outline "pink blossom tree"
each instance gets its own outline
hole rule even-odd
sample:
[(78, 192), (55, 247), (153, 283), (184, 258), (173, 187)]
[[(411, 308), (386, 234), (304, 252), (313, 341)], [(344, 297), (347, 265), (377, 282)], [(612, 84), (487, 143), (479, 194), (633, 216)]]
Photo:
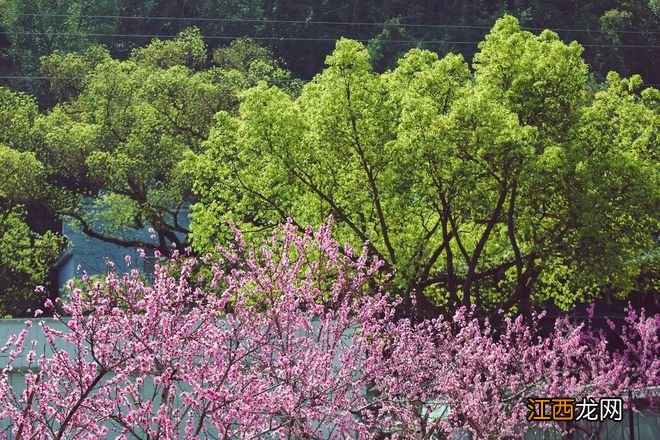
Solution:
[[(355, 256), (349, 248), (342, 256), (327, 227), (298, 235), (290, 225), (274, 236), (269, 248), (245, 251), (239, 234), (236, 249), (223, 251), (221, 260), (210, 264), (212, 277), (208, 282), (192, 277), (198, 261), (194, 258), (178, 258), (168, 264), (156, 265), (153, 283), (145, 283), (137, 269), (120, 277), (111, 272), (103, 283), (88, 283), (84, 291), (75, 287), (57, 319), (64, 321), (69, 330), (61, 333), (41, 324), (53, 354), (41, 357), (25, 340), (25, 332), (8, 342), (4, 350), (9, 351), (10, 361), (24, 353), (38, 370), (26, 373), (26, 390), (17, 397), (8, 386), (9, 366), (0, 380), (0, 419), (12, 418), (15, 438), (96, 438), (118, 433), (121, 437), (162, 438), (219, 436), (223, 438), (280, 438), (353, 437), (367, 432), (351, 412), (365, 405), (363, 365), (367, 351), (355, 329), (387, 306), (382, 294), (365, 295), (366, 285), (381, 263), (368, 260), (366, 253)], [(228, 262), (232, 270), (222, 270)], [(206, 290), (195, 286), (206, 283)]]
[(604, 333), (592, 330), (589, 323), (575, 324), (564, 318), (556, 320), (553, 334), (539, 338), (536, 326), (543, 314), (535, 315), (532, 325), (527, 325), (521, 316), (515, 319), (505, 317), (503, 328), (495, 330), (488, 321), (481, 322), (461, 308), (450, 320), (436, 319), (414, 324), (407, 320), (381, 322), (378, 329), (370, 329), (374, 334), (386, 335), (370, 346), (374, 359), (385, 353), (387, 359), (372, 362), (369, 374), (378, 393), (378, 411), (373, 413), (372, 422), (393, 433), (395, 438), (447, 438), (453, 432), (469, 433), (475, 439), (521, 438), (531, 428), (550, 429), (567, 434), (576, 430), (600, 428), (571, 423), (541, 423), (528, 421), (528, 397), (571, 397), (579, 400), (587, 398), (623, 397), (626, 405), (636, 405), (627, 391), (636, 390), (657, 405), (659, 395), (647, 392), (660, 384), (660, 315), (648, 317), (643, 313), (630, 312), (622, 329), (618, 329), (624, 350), (612, 350)]
[[(536, 425), (527, 421), (526, 398), (534, 396), (600, 397), (625, 395), (626, 390), (639, 390), (658, 385), (660, 317), (631, 313), (621, 332), (624, 350), (609, 351), (605, 335), (561, 318), (550, 336), (538, 337), (535, 327), (519, 319), (505, 318), (502, 328), (477, 320), (463, 308), (451, 318), (417, 322), (396, 318), (397, 303), (380, 290), (381, 262), (333, 241), (330, 226), (302, 232), (287, 223), (260, 249), (246, 249), (238, 230), (234, 247), (219, 250), (219, 258), (178, 256), (155, 267), (153, 281), (147, 283), (137, 269), (122, 275), (111, 270), (102, 283), (84, 277), (84, 288), (71, 287), (71, 296), (60, 305), (46, 304), (66, 327), (66, 332), (38, 322), (49, 345), (48, 353), (27, 340), (27, 329), (11, 338), (2, 349), (8, 363), (0, 375), (0, 420), (13, 420), (9, 431), (0, 434), (0, 438), (96, 438), (116, 435), (120, 438), (287, 438), (326, 439), (361, 438), (441, 439), (456, 432), (471, 433), (474, 438), (517, 438)], [(10, 387), (9, 376), (16, 360), (24, 355), (30, 367), (25, 376), (25, 391)], [(574, 425), (545, 424), (540, 428), (574, 430)]]

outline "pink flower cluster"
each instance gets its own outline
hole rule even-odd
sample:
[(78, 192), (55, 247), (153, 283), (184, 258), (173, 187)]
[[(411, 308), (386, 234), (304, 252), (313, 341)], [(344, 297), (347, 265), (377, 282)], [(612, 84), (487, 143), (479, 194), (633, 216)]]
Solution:
[(443, 438), (455, 431), (471, 434), (471, 438), (480, 439), (520, 438), (532, 428), (553, 430), (568, 434), (576, 429), (600, 429), (600, 426), (578, 427), (573, 424), (545, 423), (529, 423), (527, 417), (531, 412), (526, 406), (529, 397), (571, 397), (579, 400), (584, 398), (623, 397), (627, 405), (636, 405), (628, 396), (643, 396), (653, 404), (658, 402), (657, 388), (660, 383), (660, 316), (648, 317), (642, 312), (638, 317), (633, 311), (629, 314), (620, 336), (624, 349), (616, 352), (608, 348), (608, 340), (602, 332), (594, 332), (584, 324), (571, 324), (567, 318), (557, 319), (552, 334), (545, 337), (537, 337), (536, 325), (542, 316), (535, 315), (531, 324), (526, 324), (522, 317), (505, 319), (502, 328), (495, 329), (489, 323), (470, 318), (463, 308), (450, 320), (437, 319), (414, 324), (404, 320), (386, 322), (376, 331), (380, 345), (370, 347), (376, 360), (378, 354), (386, 354), (385, 361), (379, 359), (370, 364), (369, 376), (374, 378), (373, 387), (379, 391), (378, 410), (371, 425), (384, 425), (399, 438)]
[[(507, 319), (497, 328), (470, 316), (470, 312), (460, 309), (452, 319), (417, 322), (396, 318), (396, 305), (380, 290), (377, 276), (382, 262), (337, 244), (331, 237), (331, 226), (300, 232), (288, 223), (273, 235), (272, 241), (258, 250), (246, 249), (238, 232), (236, 246), (220, 251), (221, 259), (178, 257), (155, 267), (153, 281), (147, 284), (138, 270), (120, 276), (111, 271), (102, 284), (88, 281), (85, 289), (74, 288), (56, 316), (69, 330), (59, 331), (39, 322), (50, 347), (45, 352), (26, 340), (27, 330), (11, 338), (1, 350), (9, 361), (0, 375), (0, 420), (12, 420), (10, 431), (0, 433), (0, 438), (68, 439), (109, 437), (161, 439), (218, 437), (228, 439), (277, 438), (335, 439), (354, 438), (445, 438), (453, 432), (471, 432), (475, 438), (519, 437), (534, 425), (527, 421), (526, 398), (534, 396), (626, 396), (627, 390), (644, 390), (659, 384), (658, 336), (660, 317), (631, 314), (621, 334), (625, 350), (609, 351), (604, 335), (560, 319), (549, 337), (538, 337), (534, 327), (520, 319)], [(25, 373), (25, 389), (20, 393), (10, 385), (11, 364), (24, 355), (32, 368)]]

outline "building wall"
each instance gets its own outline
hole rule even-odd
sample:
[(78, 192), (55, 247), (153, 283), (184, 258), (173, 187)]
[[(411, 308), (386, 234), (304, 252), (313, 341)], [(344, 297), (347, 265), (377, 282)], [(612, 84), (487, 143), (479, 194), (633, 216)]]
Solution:
[[(135, 248), (128, 248), (87, 236), (71, 222), (64, 221), (61, 232), (69, 239), (69, 248), (61, 260), (58, 274), (60, 291), (65, 287), (67, 281), (73, 278), (81, 276), (84, 270), (89, 275), (99, 275), (106, 272), (106, 261), (112, 262), (119, 271), (127, 269), (124, 258), (126, 254), (130, 256), (135, 266), (149, 272), (151, 263), (141, 261)], [(138, 240), (148, 243), (156, 242), (150, 236), (148, 228), (141, 230), (127, 230), (117, 234), (117, 238), (128, 240)], [(188, 228), (190, 223), (189, 216), (189, 210), (181, 210), (179, 222), (183, 227)], [(177, 234), (180, 239), (184, 239), (183, 234)]]

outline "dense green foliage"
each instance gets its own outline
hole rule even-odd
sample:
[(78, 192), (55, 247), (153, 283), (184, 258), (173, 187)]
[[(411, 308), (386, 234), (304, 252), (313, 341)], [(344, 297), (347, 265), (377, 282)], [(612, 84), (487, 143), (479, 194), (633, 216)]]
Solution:
[[(207, 48), (196, 29), (189, 29), (172, 41), (159, 41), (135, 50), (127, 61), (114, 60), (104, 47), (93, 46), (80, 53), (56, 52), (42, 59), (42, 70), (51, 77), (50, 96), (61, 102), (48, 112), (40, 113), (35, 99), (0, 87), (0, 151), (2, 158), (0, 205), (3, 216), (0, 234), (2, 245), (0, 296), (25, 305), (21, 311), (0, 303), (0, 309), (12, 314), (22, 313), (31, 305), (23, 300), (31, 295), (35, 285), (43, 283), (63, 248), (58, 219), (73, 219), (83, 232), (92, 237), (115, 244), (159, 249), (168, 253), (172, 243), (180, 247), (186, 242), (185, 209), (193, 200), (191, 179), (179, 165), (187, 153), (202, 153), (201, 144), (208, 136), (213, 116), (220, 110), (235, 111), (238, 105), (238, 93), (263, 81), (284, 82), (285, 88), (293, 90), (297, 84), (267, 50), (248, 40), (239, 40), (214, 52), (213, 67), (200, 69), (207, 64)], [(157, 242), (140, 240), (137, 231), (150, 227), (154, 229)]]
[[(201, 69), (207, 62), (207, 49), (196, 29), (188, 29), (172, 41), (156, 40), (148, 46), (134, 50), (127, 61), (113, 60), (103, 48), (93, 46), (80, 54), (54, 54), (43, 59), (42, 68), (52, 76), (51, 89), (53, 94), (65, 100), (37, 120), (33, 135), (39, 158), (48, 164), (70, 200), (67, 206), (61, 208), (59, 214), (74, 218), (85, 233), (96, 238), (121, 245), (151, 247), (155, 245), (133, 240), (125, 231), (153, 227), (158, 237), (158, 248), (167, 252), (169, 242), (181, 246), (188, 231), (181, 223), (181, 210), (194, 200), (191, 192), (192, 182), (178, 164), (189, 153), (201, 153), (202, 143), (208, 136), (213, 117), (219, 110), (234, 111), (238, 104), (238, 93), (264, 80), (275, 81), (288, 78), (288, 73), (280, 68), (267, 51), (256, 51), (254, 43), (240, 40), (228, 48), (216, 52), (217, 64), (207, 69)], [(231, 60), (245, 58), (242, 66)]]
[(0, 318), (6, 315), (24, 315), (30, 307), (33, 311), (42, 304), (44, 299), (43, 292), (38, 294), (33, 291), (37, 285), (44, 284), (65, 243), (62, 237), (49, 231), (40, 233), (30, 228), (26, 221), (26, 205), (34, 207), (44, 195), (44, 167), (31, 152), (21, 152), (0, 143), (0, 219)]
[(243, 230), (264, 230), (290, 216), (300, 225), (317, 224), (333, 214), (339, 236), (355, 245), (368, 241), (371, 250), (398, 271), (397, 288), (450, 307), (475, 304), (482, 310), (521, 308), (528, 312), (532, 304), (551, 300), (563, 309), (601, 295), (605, 290), (626, 295), (641, 267), (654, 253), (660, 201), (657, 155), (657, 90), (651, 89), (639, 94), (640, 78), (622, 79), (614, 73), (594, 96), (587, 84), (587, 71), (579, 44), (564, 45), (550, 30), (536, 36), (520, 29), (517, 20), (508, 16), (499, 21), (481, 45), (471, 70), (462, 56), (450, 54), (441, 59), (432, 52), (414, 49), (400, 60), (397, 68), (383, 74), (374, 73), (366, 47), (352, 40), (340, 40), (325, 69), (295, 97), (265, 83), (244, 93), (238, 117), (220, 112), (203, 156), (191, 161), (197, 173), (196, 186), (202, 201), (194, 206), (192, 231), (196, 248), (206, 250), (223, 238), (225, 221), (240, 220)]
[[(40, 70), (50, 81), (42, 93), (53, 106), (40, 112), (35, 98), (0, 87), (0, 153), (2, 157), (0, 295), (15, 306), (0, 305), (15, 315), (36, 284), (46, 280), (65, 243), (58, 230), (61, 219), (73, 219), (85, 234), (111, 243), (170, 251), (172, 245), (192, 245), (195, 252), (206, 252), (230, 237), (226, 221), (234, 220), (254, 243), (290, 216), (298, 225), (319, 224), (334, 216), (336, 237), (357, 247), (366, 242), (396, 275), (390, 285), (393, 292), (414, 295), (429, 314), (471, 303), (483, 311), (502, 309), (528, 312), (534, 304), (553, 303), (564, 308), (605, 295), (626, 296), (642, 278), (653, 283), (658, 273), (657, 237), (660, 200), (657, 154), (658, 90), (644, 87), (639, 75), (625, 79), (611, 72), (603, 82), (594, 81), (579, 43), (565, 44), (554, 31), (526, 32), (511, 15), (499, 20), (481, 44), (470, 66), (464, 56), (413, 48), (399, 59), (395, 68), (380, 72), (390, 36), (399, 31), (396, 20), (389, 22), (381, 37), (366, 44), (341, 38), (322, 71), (308, 83), (295, 80), (267, 48), (247, 39), (210, 51), (197, 27), (183, 30), (174, 40), (158, 40), (132, 50), (123, 61), (113, 55), (117, 47), (82, 44), (75, 52), (55, 51), (41, 59)], [(142, 241), (135, 232), (153, 227), (156, 241)], [(2, 7), (25, 20), (16, 8), (29, 3), (9, 1)], [(192, 226), (182, 221), (192, 205)]]
[(30, 212), (47, 219), (52, 216), (49, 212), (49, 207), (54, 205), (54, 191), (47, 181), (47, 169), (31, 150), (31, 131), (38, 116), (37, 102), (29, 96), (0, 88), (0, 310), (0, 317), (7, 315), (24, 315), (29, 308), (34, 309), (43, 303), (44, 295), (33, 292), (36, 285), (46, 285), (49, 274), (65, 245), (65, 241), (61, 235), (49, 230), (42, 219), (29, 218)]
[[(506, 13), (519, 17), (523, 26), (536, 29), (559, 29), (562, 39), (587, 45), (585, 58), (602, 79), (610, 69), (626, 75), (641, 74), (648, 83), (660, 83), (657, 65), (660, 5), (657, 0), (598, 0), (584, 1), (562, 0), (508, 0), (488, 1), (484, 0), (360, 1), (222, 0), (175, 1), (171, 0), (129, 1), (125, 0), (64, 1), (42, 0), (3, 0), (0, 4), (0, 28), (7, 34), (0, 34), (1, 75), (35, 75), (39, 68), (39, 58), (56, 50), (81, 50), (98, 43), (107, 45), (114, 56), (124, 59), (136, 48), (147, 44), (154, 36), (175, 34), (190, 26), (198, 26), (213, 47), (221, 46), (238, 37), (246, 36), (259, 38), (285, 60), (296, 75), (308, 79), (322, 68), (325, 55), (331, 52), (335, 41), (342, 36), (368, 42), (372, 60), (380, 69), (394, 66), (397, 57), (414, 47), (429, 49), (439, 53), (460, 52), (470, 59), (495, 19)], [(41, 100), (48, 101), (41, 93), (46, 80), (9, 79), (14, 86), (39, 94)]]

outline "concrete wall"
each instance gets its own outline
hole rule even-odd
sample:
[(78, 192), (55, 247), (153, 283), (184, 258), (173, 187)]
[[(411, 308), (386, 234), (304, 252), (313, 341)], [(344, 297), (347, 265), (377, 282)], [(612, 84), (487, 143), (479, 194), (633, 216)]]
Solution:
[[(69, 239), (69, 247), (65, 255), (61, 260), (59, 271), (59, 283), (62, 288), (70, 278), (82, 276), (82, 271), (86, 271), (89, 275), (96, 275), (103, 274), (106, 270), (106, 260), (113, 262), (119, 270), (125, 269), (124, 256), (129, 255), (138, 267), (148, 272), (151, 268), (138, 258), (137, 249), (120, 246), (87, 236), (70, 222), (64, 221), (61, 232)], [(137, 240), (149, 243), (154, 243), (147, 228), (140, 230), (126, 230), (113, 235), (117, 238), (128, 240)], [(188, 209), (182, 209), (179, 214), (179, 222), (183, 227), (188, 228), (190, 224)], [(180, 239), (184, 240), (183, 234), (176, 234)]]

